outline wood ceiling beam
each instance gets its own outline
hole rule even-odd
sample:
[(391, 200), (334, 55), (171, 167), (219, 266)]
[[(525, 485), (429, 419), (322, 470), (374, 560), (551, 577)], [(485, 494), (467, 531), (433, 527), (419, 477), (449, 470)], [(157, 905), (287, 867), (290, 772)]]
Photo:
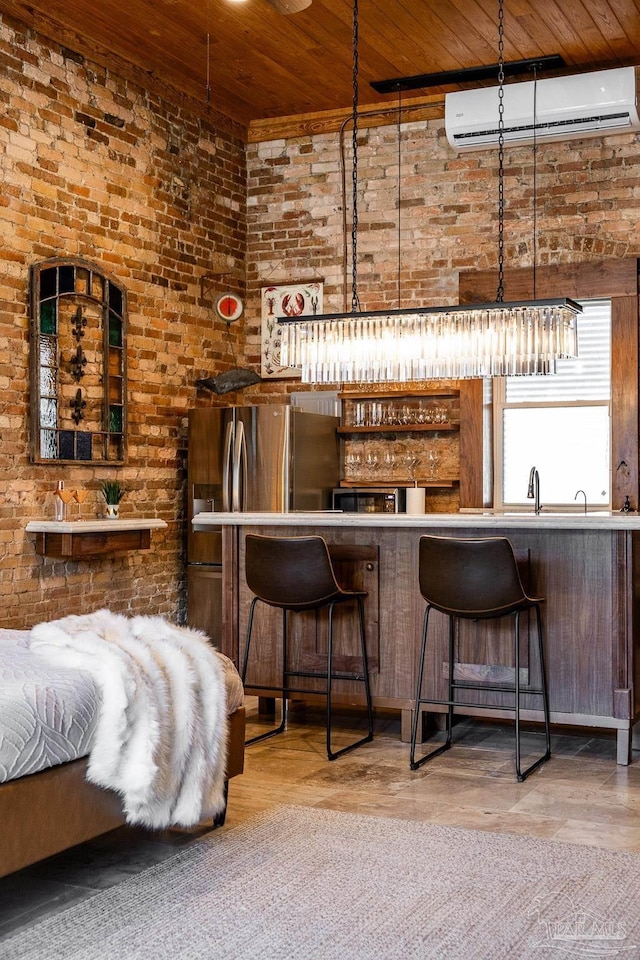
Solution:
[[(351, 109), (340, 109), (253, 121), (248, 126), (247, 143), (255, 143), (281, 139), (286, 139), (338, 132), (344, 123), (351, 118), (352, 113)], [(436, 94), (425, 97), (402, 100), (402, 112), (405, 122), (425, 121), (444, 118), (444, 94)], [(358, 112), (358, 125), (363, 127), (391, 125), (397, 123), (398, 103), (394, 100), (388, 100), (381, 103), (360, 105)]]

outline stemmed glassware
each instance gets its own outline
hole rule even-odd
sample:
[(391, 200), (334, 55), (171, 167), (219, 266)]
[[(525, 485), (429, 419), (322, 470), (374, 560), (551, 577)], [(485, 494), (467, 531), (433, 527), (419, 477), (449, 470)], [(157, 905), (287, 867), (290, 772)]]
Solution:
[(404, 456), (404, 460), (407, 470), (409, 478), (413, 480), (415, 476), (415, 469), (417, 465), (420, 461), (419, 458), (412, 454), (408, 454)]
[(62, 502), (63, 506), (61, 519), (66, 520), (67, 518), (67, 508), (74, 496), (74, 492), (63, 487), (59, 487), (55, 492)]
[(449, 418), (448, 417), (447, 409), (444, 407), (436, 407), (434, 411), (433, 420), (434, 423), (439, 423), (443, 424), (448, 423)]
[(389, 451), (388, 450), (385, 454), (383, 461), (385, 474), (385, 479), (393, 479), (396, 463), (396, 458), (394, 454)]
[(88, 490), (79, 488), (73, 491), (73, 499), (77, 502), (78, 506), (78, 512), (77, 519), (80, 520), (81, 518), (81, 505), (86, 499), (88, 495)]
[(378, 468), (378, 459), (375, 453), (370, 451), (366, 454), (365, 461), (365, 465), (369, 479), (373, 477)]
[(360, 453), (348, 453), (345, 458), (345, 467), (347, 476), (352, 479), (358, 476), (362, 461)]

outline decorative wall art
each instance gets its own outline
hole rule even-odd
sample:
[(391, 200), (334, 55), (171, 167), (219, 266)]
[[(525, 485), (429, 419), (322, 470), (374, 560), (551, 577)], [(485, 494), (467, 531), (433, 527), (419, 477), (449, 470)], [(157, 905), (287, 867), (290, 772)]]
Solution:
[(282, 366), (280, 358), (282, 328), (277, 322), (278, 317), (289, 316), (293, 317), (323, 314), (323, 281), (310, 282), (263, 287), (261, 301), (262, 330), (261, 349), (261, 374), (263, 378), (275, 378), (300, 377), (300, 369)]
[(126, 290), (96, 264), (77, 258), (53, 258), (31, 265), (31, 276), (31, 458), (36, 463), (86, 461), (97, 463), (125, 462), (126, 457)]

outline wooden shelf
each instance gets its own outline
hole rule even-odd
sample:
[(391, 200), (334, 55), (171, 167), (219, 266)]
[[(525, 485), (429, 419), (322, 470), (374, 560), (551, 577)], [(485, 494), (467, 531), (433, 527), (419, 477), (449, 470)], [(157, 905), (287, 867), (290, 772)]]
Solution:
[(124, 551), (150, 549), (151, 529), (166, 529), (168, 523), (158, 519), (138, 520), (53, 521), (29, 521), (26, 527), (26, 532), (36, 534), (36, 552), (41, 555), (69, 559), (85, 559), (109, 555)]
[(371, 400), (375, 401), (384, 399), (427, 398), (447, 397), (447, 398), (459, 396), (459, 389), (452, 388), (448, 389), (434, 388), (424, 390), (410, 389), (398, 391), (372, 392), (370, 391), (346, 392), (338, 392), (338, 398), (344, 400)]
[(430, 432), (450, 432), (459, 430), (459, 422), (447, 422), (445, 423), (405, 424), (389, 424), (358, 426), (338, 426), (337, 431), (338, 435), (381, 433), (407, 433)]
[[(414, 481), (409, 479), (403, 480), (350, 480), (342, 479), (339, 485), (342, 488), (384, 488), (393, 489), (397, 487), (406, 488), (414, 486)], [(421, 488), (451, 488), (460, 481), (456, 478), (438, 478), (433, 480), (427, 479), (416, 479), (415, 484)]]

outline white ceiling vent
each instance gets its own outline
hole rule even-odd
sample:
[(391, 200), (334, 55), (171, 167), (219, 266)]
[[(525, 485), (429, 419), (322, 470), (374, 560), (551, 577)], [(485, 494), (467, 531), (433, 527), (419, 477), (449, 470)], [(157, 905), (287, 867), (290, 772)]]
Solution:
[[(504, 85), (504, 144), (524, 145), (537, 142), (594, 136), (640, 129), (637, 107), (635, 67), (625, 67), (604, 71)], [(449, 143), (458, 151), (481, 149), (498, 145), (499, 101), (499, 86), (448, 93), (445, 98), (445, 127)]]

